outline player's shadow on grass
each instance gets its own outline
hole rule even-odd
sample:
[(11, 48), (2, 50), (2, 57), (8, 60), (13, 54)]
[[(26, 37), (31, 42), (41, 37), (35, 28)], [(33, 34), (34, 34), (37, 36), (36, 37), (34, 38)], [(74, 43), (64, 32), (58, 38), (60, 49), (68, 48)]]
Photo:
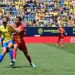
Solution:
[(27, 67), (27, 68), (31, 66), (8, 66), (7, 68), (26, 68)]

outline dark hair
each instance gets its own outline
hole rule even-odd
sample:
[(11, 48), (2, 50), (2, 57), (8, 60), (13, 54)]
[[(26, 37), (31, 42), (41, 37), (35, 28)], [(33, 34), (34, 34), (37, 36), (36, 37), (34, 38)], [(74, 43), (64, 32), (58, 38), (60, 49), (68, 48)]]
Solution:
[(19, 16), (15, 17), (19, 19), (19, 21), (22, 21), (22, 18)]
[(4, 16), (2, 17), (7, 19), (7, 21), (9, 21), (9, 18), (6, 16)]

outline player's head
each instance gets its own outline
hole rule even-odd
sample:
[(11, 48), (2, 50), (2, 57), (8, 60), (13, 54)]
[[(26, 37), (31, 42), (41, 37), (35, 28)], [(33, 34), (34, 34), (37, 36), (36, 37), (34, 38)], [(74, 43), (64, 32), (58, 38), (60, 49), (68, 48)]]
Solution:
[(63, 27), (62, 23), (60, 26), (59, 24), (59, 28), (63, 28)]
[(9, 20), (8, 17), (4, 16), (3, 19), (3, 24), (6, 25)]
[(17, 15), (15, 22), (17, 25), (21, 24), (22, 18), (18, 16)]
[(63, 28), (63, 24), (60, 20), (58, 23), (58, 26), (61, 28)]
[(16, 23), (19, 22), (23, 21), (22, 20), (22, 18), (18, 16), (16, 18)]

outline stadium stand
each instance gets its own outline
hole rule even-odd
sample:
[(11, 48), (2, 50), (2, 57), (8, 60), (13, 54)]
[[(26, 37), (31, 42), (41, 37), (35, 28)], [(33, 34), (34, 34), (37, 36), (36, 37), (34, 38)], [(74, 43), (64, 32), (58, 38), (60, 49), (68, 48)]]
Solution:
[(31, 0), (19, 1), (21, 0), (17, 1), (14, 1), (10, 0), (9, 2), (9, 0), (6, 2), (0, 2), (0, 16), (2, 16), (4, 14), (10, 13), (10, 15), (12, 15), (14, 17), (18, 15), (20, 15), (22, 17), (23, 21), (26, 25), (27, 26), (32, 27), (30, 26), (34, 27), (37, 26), (37, 27), (41, 26), (42, 27), (54, 27), (58, 26), (58, 22), (59, 24), (60, 20), (63, 25), (63, 26), (70, 27), (68, 26), (72, 27), (75, 26), (75, 0)]

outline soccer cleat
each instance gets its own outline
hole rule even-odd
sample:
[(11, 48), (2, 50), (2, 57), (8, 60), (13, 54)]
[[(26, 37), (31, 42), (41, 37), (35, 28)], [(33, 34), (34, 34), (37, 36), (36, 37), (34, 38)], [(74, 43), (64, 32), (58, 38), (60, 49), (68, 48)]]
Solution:
[(15, 61), (11, 61), (10, 66), (14, 67), (15, 63)]
[(64, 48), (63, 46), (62, 48)]
[(58, 45), (59, 44), (56, 44), (56, 48)]
[(35, 68), (37, 66), (35, 64), (31, 63), (31, 65), (30, 63), (31, 67)]
[(63, 44), (62, 47), (63, 48), (64, 48)]

